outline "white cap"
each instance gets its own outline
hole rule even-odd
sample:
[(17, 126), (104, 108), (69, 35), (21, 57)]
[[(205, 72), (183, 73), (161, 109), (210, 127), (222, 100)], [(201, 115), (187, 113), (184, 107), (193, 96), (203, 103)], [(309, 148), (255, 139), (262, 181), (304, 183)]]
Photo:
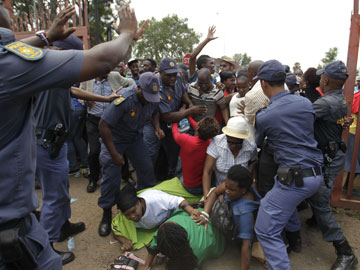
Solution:
[(239, 115), (234, 117), (230, 118), (226, 126), (222, 129), (223, 133), (231, 137), (242, 139), (247, 139), (250, 135), (250, 128), (248, 123), (244, 116)]

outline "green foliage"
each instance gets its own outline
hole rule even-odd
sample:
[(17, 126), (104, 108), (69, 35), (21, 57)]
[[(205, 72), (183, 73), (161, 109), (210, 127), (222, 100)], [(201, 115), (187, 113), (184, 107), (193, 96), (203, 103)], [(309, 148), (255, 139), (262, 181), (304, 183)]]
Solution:
[(237, 54), (234, 54), (233, 58), (240, 66), (244, 66), (248, 65), (251, 61), (252, 60), (250, 56), (247, 55), (247, 53), (241, 54), (235, 53)]
[(299, 62), (295, 62), (293, 68), (293, 72), (295, 72), (297, 70), (301, 70), (301, 64)]
[[(159, 62), (165, 57), (170, 57), (177, 61), (181, 61), (185, 55), (193, 50), (193, 46), (199, 42), (199, 36), (193, 29), (188, 27), (187, 23), (188, 19), (187, 18), (181, 19), (176, 15), (164, 17), (161, 21), (157, 21), (155, 18), (151, 18), (150, 22), (142, 37), (143, 38), (134, 45), (134, 54), (139, 58), (152, 58)], [(145, 22), (142, 20), (141, 24)]]
[(324, 67), (328, 64), (332, 62), (337, 60), (338, 50), (338, 48), (336, 47), (332, 47), (334, 48), (330, 48), (325, 54), (325, 57), (321, 59), (322, 62), (323, 63), (318, 65), (318, 69), (322, 69)]

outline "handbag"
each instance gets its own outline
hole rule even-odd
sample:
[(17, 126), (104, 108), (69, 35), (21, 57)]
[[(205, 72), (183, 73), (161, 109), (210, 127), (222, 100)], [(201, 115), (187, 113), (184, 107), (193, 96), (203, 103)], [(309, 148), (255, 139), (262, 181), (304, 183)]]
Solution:
[(233, 220), (233, 215), (232, 210), (229, 203), (225, 201), (223, 195), (220, 195), (215, 202), (212, 208), (211, 213), (210, 220), (213, 226), (220, 230), (227, 238), (234, 238), (234, 237), (236, 233), (237, 227)]

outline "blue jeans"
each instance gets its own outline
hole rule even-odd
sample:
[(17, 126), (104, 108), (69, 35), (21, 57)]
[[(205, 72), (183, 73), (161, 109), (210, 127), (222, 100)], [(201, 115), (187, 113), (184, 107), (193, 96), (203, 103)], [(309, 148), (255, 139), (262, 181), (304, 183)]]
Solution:
[(87, 159), (88, 159), (87, 145), (82, 137), (85, 125), (86, 119), (86, 108), (82, 108), (76, 110), (72, 112), (70, 126), (70, 130), (67, 139), (68, 148), (68, 152), (67, 156), (69, 163), (69, 171), (75, 171), (79, 169), (79, 167), (77, 163), (76, 152), (79, 154), (80, 159), (82, 168), (88, 168), (88, 163)]

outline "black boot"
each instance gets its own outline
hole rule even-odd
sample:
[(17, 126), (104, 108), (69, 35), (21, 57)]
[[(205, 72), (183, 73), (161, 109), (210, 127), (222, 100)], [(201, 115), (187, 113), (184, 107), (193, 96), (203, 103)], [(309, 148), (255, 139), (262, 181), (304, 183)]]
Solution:
[(85, 226), (84, 222), (82, 222), (72, 223), (67, 220), (62, 227), (61, 230), (60, 236), (58, 242), (61, 242), (65, 240), (69, 237), (77, 234), (85, 230)]
[(298, 253), (301, 252), (302, 244), (301, 236), (300, 231), (290, 232), (286, 231), (286, 237), (289, 243), (289, 248), (290, 246), (291, 250)]
[(317, 221), (315, 217), (315, 215), (311, 216), (313, 217), (307, 219), (306, 222), (306, 224), (310, 227), (316, 227), (317, 225)]
[(97, 186), (97, 182), (93, 181), (90, 180), (87, 186), (87, 191), (88, 193), (92, 193), (96, 191)]
[(71, 252), (65, 252), (59, 251), (55, 249), (52, 242), (51, 241), (51, 246), (55, 252), (61, 256), (62, 260), (62, 265), (63, 265), (67, 264), (71, 262), (75, 259), (75, 255)]
[(101, 237), (104, 237), (110, 234), (111, 228), (111, 223), (112, 215), (111, 208), (107, 208), (109, 209), (103, 209), (103, 216), (101, 221), (99, 225), (98, 232)]
[(358, 263), (358, 260), (354, 254), (346, 239), (339, 241), (334, 241), (333, 244), (335, 248), (337, 256), (336, 262), (334, 264), (331, 269), (332, 270), (350, 270), (354, 268)]

